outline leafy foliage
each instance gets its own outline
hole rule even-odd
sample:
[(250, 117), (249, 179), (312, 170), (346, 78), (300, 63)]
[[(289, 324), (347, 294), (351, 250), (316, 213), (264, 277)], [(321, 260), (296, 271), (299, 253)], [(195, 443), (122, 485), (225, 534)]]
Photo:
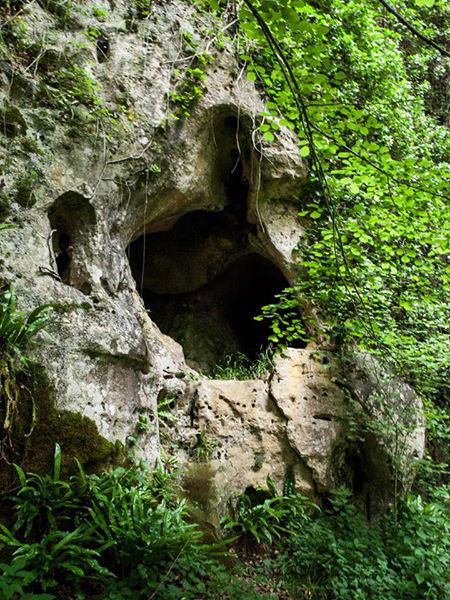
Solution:
[(313, 506), (309, 500), (299, 494), (293, 492), (288, 495), (279, 496), (272, 480), (267, 479), (268, 490), (256, 490), (250, 489), (238, 498), (234, 510), (234, 519), (228, 517), (223, 520), (222, 524), (225, 530), (230, 529), (242, 538), (255, 541), (259, 544), (263, 542), (270, 545), (278, 538), (287, 533), (293, 533), (293, 529), (299, 526), (307, 508)]
[(61, 450), (56, 446), (53, 473), (42, 476), (35, 474), (26, 475), (16, 466), (20, 482), (19, 492), (13, 499), (17, 518), (11, 532), (3, 526), (0, 540), (13, 552), (13, 565), (19, 562), (23, 570), (33, 572), (42, 589), (54, 588), (63, 581), (75, 583), (79, 578), (106, 582), (117, 576), (129, 578), (140, 564), (145, 565), (147, 585), (158, 581), (158, 569), (197, 542), (201, 535), (197, 528), (186, 521), (186, 506), (183, 501), (173, 500), (170, 509), (160, 495), (161, 485), (153, 483), (138, 471), (120, 469), (98, 476), (85, 474), (80, 467), (80, 475), (68, 481), (60, 480)]
[(21, 362), (25, 362), (23, 351), (27, 346), (36, 333), (46, 326), (49, 318), (48, 311), (54, 305), (41, 305), (29, 313), (23, 312), (17, 310), (17, 301), (14, 289), (11, 287), (0, 294), (0, 352), (4, 355), (20, 358)]
[(52, 600), (56, 596), (49, 594), (39, 594), (25, 593), (23, 589), (36, 580), (37, 573), (33, 571), (25, 571), (23, 568), (27, 559), (20, 559), (11, 565), (0, 563), (0, 569), (2, 573), (0, 577), (0, 596), (1, 600), (9, 600), (15, 597), (19, 597), (24, 600)]
[(377, 524), (370, 523), (350, 504), (347, 490), (336, 490), (329, 508), (320, 514), (306, 517), (305, 522), (288, 541), (288, 550), (281, 560), (284, 577), (292, 588), (307, 590), (311, 598), (330, 598), (367, 600), (375, 597), (390, 600), (418, 600), (423, 598), (442, 599), (447, 597), (450, 591), (449, 564), (449, 523), (450, 497), (447, 489), (439, 489), (430, 503), (423, 503), (420, 497), (410, 495), (405, 499), (396, 522), (390, 514)]
[[(303, 275), (289, 295), (292, 307), (301, 300), (322, 306), (326, 320), (326, 334), (336, 341), (354, 340), (388, 360), (424, 394), (439, 400), (448, 393), (449, 302), (448, 233), (450, 226), (448, 183), (449, 136), (438, 115), (429, 111), (432, 88), (429, 73), (449, 63), (434, 50), (421, 44), (378, 4), (339, 1), (317, 3), (295, 0), (275, 3), (265, 0), (254, 0), (254, 5), (282, 48), (294, 75), (305, 113), (303, 117), (281, 69), (252, 13), (244, 2), (240, 16), (241, 33), (246, 49), (240, 57), (248, 64), (249, 78), (262, 87), (270, 98), (267, 111), (261, 115), (260, 134), (270, 142), (282, 126), (295, 129), (300, 139), (300, 153), (314, 168), (308, 185), (299, 192), (299, 216), (309, 223), (308, 234), (298, 247)], [(431, 35), (442, 35), (450, 15), (447, 3), (435, 2), (432, 14), (411, 2), (403, 0), (397, 8), (420, 29)], [(289, 337), (282, 338), (278, 321), (283, 304), (271, 309), (277, 341), (289, 341)], [(304, 128), (308, 122), (312, 138)]]
[(23, 597), (49, 600), (56, 596), (41, 593), (47, 590), (82, 598), (94, 596), (101, 599), (144, 598), (179, 599), (183, 597), (204, 598), (254, 599), (258, 597), (249, 584), (244, 583), (214, 557), (223, 550), (223, 544), (207, 545), (202, 542), (202, 534), (198, 527), (189, 521), (186, 503), (175, 496), (173, 464), (166, 468), (161, 462), (154, 472), (121, 468), (99, 475), (86, 475), (79, 465), (79, 474), (68, 481), (61, 480), (61, 451), (58, 444), (55, 449), (53, 473), (44, 475), (26, 474), (17, 466), (20, 486), (13, 500), (15, 522), (11, 530), (0, 524), (0, 551), (10, 555), (10, 563), (0, 565), (5, 575), (0, 586), (0, 598), (11, 599), (13, 593), (23, 593)]

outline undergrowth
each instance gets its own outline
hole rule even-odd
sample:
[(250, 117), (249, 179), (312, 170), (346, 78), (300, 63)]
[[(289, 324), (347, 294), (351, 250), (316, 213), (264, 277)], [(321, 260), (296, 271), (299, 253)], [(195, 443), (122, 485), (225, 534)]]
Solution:
[[(264, 545), (268, 556), (264, 561), (265, 573), (274, 576), (280, 588), (291, 593), (291, 597), (329, 600), (420, 600), (424, 599), (443, 600), (450, 597), (450, 495), (448, 487), (435, 489), (429, 502), (424, 502), (420, 496), (411, 494), (404, 499), (397, 514), (388, 513), (376, 523), (370, 522), (351, 504), (350, 491), (336, 488), (322, 510), (298, 494), (278, 495), (274, 489), (254, 491), (239, 498), (236, 505), (234, 520), (226, 519), (224, 525), (240, 537), (240, 543), (252, 544), (259, 554), (264, 554)], [(277, 547), (276, 553), (267, 553), (267, 545)]]
[(49, 600), (56, 598), (97, 598), (112, 600), (146, 598), (164, 599), (205, 598), (253, 599), (258, 597), (249, 586), (217, 559), (224, 553), (225, 543), (204, 543), (202, 531), (190, 520), (186, 502), (176, 496), (173, 470), (161, 465), (151, 472), (136, 468), (118, 468), (100, 475), (87, 475), (79, 463), (79, 473), (67, 480), (61, 479), (61, 448), (56, 444), (52, 474), (25, 473), (16, 466), (19, 482), (16, 494), (10, 498), (13, 517), (11, 526), (0, 525), (0, 600), (11, 600), (16, 597)]
[(274, 350), (270, 347), (259, 353), (255, 359), (251, 359), (244, 354), (239, 352), (224, 356), (221, 362), (218, 363), (208, 376), (212, 379), (236, 380), (267, 379), (274, 367), (273, 359)]
[[(87, 475), (79, 464), (79, 473), (67, 480), (61, 479), (61, 450), (56, 445), (53, 472), (45, 475), (26, 474), (16, 466), (19, 482), (15, 495), (11, 499), (11, 526), (0, 525), (0, 599), (31, 598), (46, 600), (57, 598), (97, 599), (149, 598), (174, 600), (203, 598), (237, 600), (296, 598), (359, 600), (378, 598), (389, 600), (445, 600), (450, 595), (450, 492), (445, 486), (435, 489), (428, 502), (413, 494), (405, 498), (396, 514), (390, 513), (371, 524), (351, 503), (349, 490), (336, 489), (321, 509), (289, 486), (280, 495), (269, 479), (267, 490), (250, 490), (236, 501), (233, 517), (223, 520), (224, 532), (232, 534), (237, 553), (227, 553), (234, 562), (221, 560), (227, 549), (227, 542), (205, 543), (200, 529), (191, 521), (187, 504), (177, 497), (174, 464), (160, 465), (152, 472), (136, 468), (117, 468), (99, 475)], [(249, 560), (249, 551), (257, 560)]]

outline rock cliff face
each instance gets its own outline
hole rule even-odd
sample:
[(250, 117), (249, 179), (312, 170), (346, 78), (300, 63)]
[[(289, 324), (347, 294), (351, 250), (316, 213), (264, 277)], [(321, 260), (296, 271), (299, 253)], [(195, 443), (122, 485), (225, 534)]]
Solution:
[[(368, 443), (351, 443), (348, 395), (372, 397), (378, 389), (362, 366), (347, 379), (333, 356), (312, 345), (289, 350), (278, 359), (269, 381), (211, 381), (201, 374), (213, 368), (223, 354), (240, 352), (251, 358), (267, 343), (268, 331), (252, 317), (299, 275), (294, 251), (305, 229), (296, 216), (308, 170), (298, 155), (295, 135), (283, 128), (273, 143), (262, 142), (256, 131), (266, 107), (257, 89), (248, 81), (227, 40), (221, 40), (233, 22), (216, 23), (181, 1), (156, 4), (145, 20), (129, 10), (130, 3), (117, 1), (99, 20), (90, 1), (62, 27), (58, 17), (35, 5), (19, 17), (29, 44), (42, 44), (36, 58), (1, 45), (0, 101), (4, 125), (0, 141), (3, 163), (1, 176), (3, 216), (17, 226), (1, 235), (0, 279), (15, 286), (23, 310), (48, 302), (57, 304), (52, 325), (33, 354), (46, 376), (41, 391), (52, 398), (58, 411), (79, 413), (94, 422), (100, 435), (112, 442), (118, 441), (152, 465), (161, 452), (157, 402), (169, 404), (177, 421), (165, 424), (164, 442), (186, 465), (186, 492), (208, 512), (224, 511), (228, 499), (250, 487), (263, 486), (269, 475), (281, 490), (286, 477), (294, 478), (299, 489), (314, 496), (340, 483), (348, 483), (364, 499), (385, 477), (387, 499), (393, 488), (388, 445), (371, 441), (375, 466), (367, 459)], [(99, 102), (72, 94), (72, 102), (59, 103), (47, 96), (59, 93), (53, 69), (75, 76), (82, 67)], [(409, 387), (394, 404), (400, 419), (405, 405), (414, 407), (414, 420), (405, 455), (422, 453), (423, 439), (417, 398)], [(201, 73), (178, 72), (179, 65), (192, 64), (201, 57)], [(190, 86), (200, 90), (195, 106), (186, 108)]]

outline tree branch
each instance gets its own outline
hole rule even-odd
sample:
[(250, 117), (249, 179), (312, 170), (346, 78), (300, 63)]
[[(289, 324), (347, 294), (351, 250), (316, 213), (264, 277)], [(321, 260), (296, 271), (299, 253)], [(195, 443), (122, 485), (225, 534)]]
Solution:
[(426, 36), (419, 31), (408, 21), (400, 14), (389, 4), (384, 0), (379, 0), (386, 10), (395, 16), (403, 25), (424, 42), (437, 50), (443, 55), (450, 58), (450, 53), (443, 48), (437, 44), (431, 39)]

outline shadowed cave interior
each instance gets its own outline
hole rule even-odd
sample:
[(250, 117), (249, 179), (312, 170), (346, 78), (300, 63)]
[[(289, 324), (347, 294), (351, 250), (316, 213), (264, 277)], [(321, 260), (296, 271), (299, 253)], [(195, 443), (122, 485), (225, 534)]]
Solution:
[(214, 131), (212, 147), (216, 149), (212, 161), (211, 178), (218, 198), (223, 198), (224, 209), (219, 212), (197, 210), (183, 215), (169, 231), (143, 234), (129, 244), (127, 251), (131, 269), (137, 288), (152, 319), (162, 331), (182, 345), (187, 363), (192, 367), (208, 373), (227, 356), (241, 353), (254, 360), (259, 352), (267, 348), (272, 331), (267, 320), (255, 321), (254, 317), (261, 313), (261, 307), (274, 302), (276, 295), (281, 293), (289, 284), (280, 270), (255, 250), (261, 246), (257, 239), (257, 226), (247, 222), (247, 203), (249, 188), (251, 153), (248, 132), (244, 124), (225, 107), (214, 116)]
[(255, 321), (254, 317), (261, 313), (261, 306), (275, 302), (275, 296), (289, 285), (280, 270), (250, 247), (251, 228), (237, 223), (234, 213), (226, 210), (219, 213), (196, 211), (183, 216), (170, 231), (143, 235), (130, 244), (128, 251), (131, 269), (139, 292), (152, 319), (162, 331), (182, 345), (188, 365), (207, 373), (227, 356), (241, 353), (252, 359), (268, 346), (271, 330), (268, 320)]
[(91, 293), (91, 286), (80, 265), (83, 261), (81, 259), (95, 226), (96, 220), (95, 211), (87, 199), (75, 192), (69, 191), (58, 198), (48, 210), (48, 216), (51, 229), (51, 237), (54, 260), (54, 267), (63, 283), (71, 285), (86, 294)]

